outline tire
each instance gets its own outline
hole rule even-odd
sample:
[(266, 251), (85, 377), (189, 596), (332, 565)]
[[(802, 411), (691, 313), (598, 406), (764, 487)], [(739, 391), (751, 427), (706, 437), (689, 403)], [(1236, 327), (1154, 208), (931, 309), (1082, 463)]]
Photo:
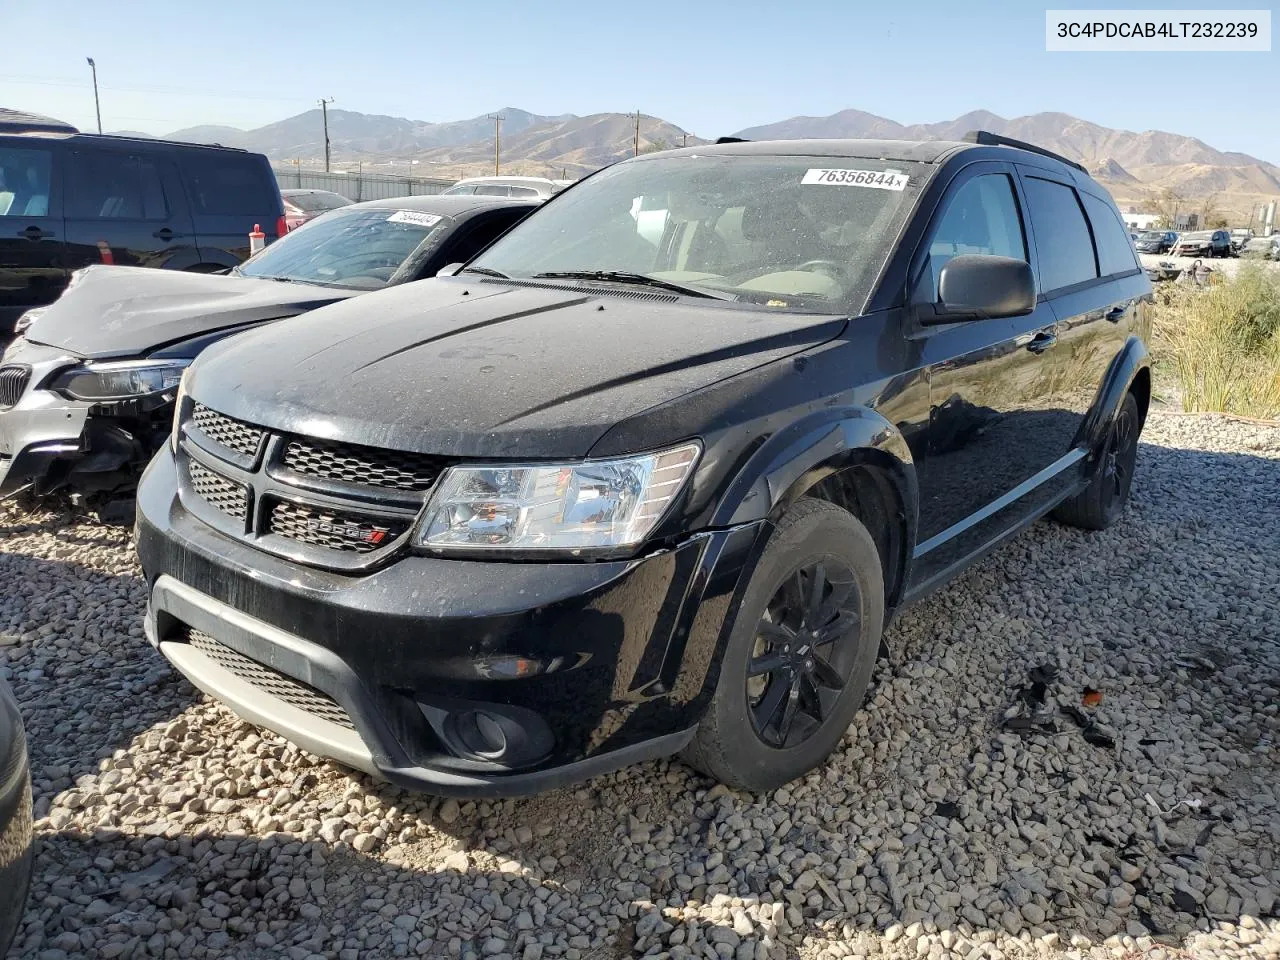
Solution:
[[(880, 645), (884, 614), (883, 574), (876, 545), (864, 526), (847, 511), (826, 501), (801, 499), (783, 516), (753, 573), (734, 622), (711, 703), (683, 757), (692, 766), (732, 788), (755, 792), (770, 791), (818, 767), (836, 747), (863, 701)], [(816, 618), (808, 601), (816, 579), (820, 598)], [(764, 675), (747, 676), (749, 665), (770, 668)]]
[(1113, 525), (1122, 515), (1130, 492), (1136, 460), (1137, 442), (1142, 426), (1136, 399), (1132, 393), (1127, 393), (1119, 412), (1108, 431), (1096, 472), (1088, 487), (1078, 495), (1065, 501), (1054, 510), (1052, 516), (1061, 523), (1088, 530), (1103, 530)]

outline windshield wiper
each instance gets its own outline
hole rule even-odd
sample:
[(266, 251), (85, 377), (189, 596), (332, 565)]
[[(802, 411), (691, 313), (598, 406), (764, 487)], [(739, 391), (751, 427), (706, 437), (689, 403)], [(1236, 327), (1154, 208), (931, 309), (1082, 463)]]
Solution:
[(469, 272), (502, 279), (510, 279), (509, 276), (499, 271), (485, 267), (465, 267), (461, 272)]
[(602, 281), (650, 286), (690, 296), (723, 300), (734, 299), (730, 296), (713, 293), (706, 290), (680, 284), (644, 274), (624, 271), (582, 270), (578, 271), (552, 271), (533, 274), (532, 279), (578, 279)]

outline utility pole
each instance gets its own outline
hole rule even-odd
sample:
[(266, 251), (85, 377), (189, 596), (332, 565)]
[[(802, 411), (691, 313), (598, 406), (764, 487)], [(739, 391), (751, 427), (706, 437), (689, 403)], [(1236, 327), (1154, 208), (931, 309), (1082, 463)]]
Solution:
[(682, 137), (682, 147), (687, 147), (688, 134), (683, 132)]
[(331, 159), (330, 142), (327, 123), (327, 105), (333, 102), (335, 98), (322, 98), (317, 101), (322, 109), (324, 136), (325, 172), (329, 172)]
[(500, 162), (500, 126), (505, 117), (500, 114), (495, 115), (489, 115), (490, 119), (494, 120), (495, 128), (494, 167), (494, 172), (495, 176), (499, 174)]
[(634, 148), (634, 155), (639, 156), (640, 138), (640, 111), (637, 109), (635, 119)]
[(93, 58), (86, 58), (92, 70), (95, 106), (98, 133), (102, 134), (102, 127), (100, 109), (98, 86), (96, 76), (96, 65)]

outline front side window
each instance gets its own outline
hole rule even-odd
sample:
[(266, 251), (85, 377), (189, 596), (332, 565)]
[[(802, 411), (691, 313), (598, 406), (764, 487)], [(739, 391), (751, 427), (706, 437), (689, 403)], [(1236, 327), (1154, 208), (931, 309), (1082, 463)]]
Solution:
[(0, 147), (0, 217), (48, 217), (52, 175), (52, 155), (50, 151), (41, 149)]
[(603, 170), (534, 214), (482, 255), (473, 266), (518, 278), (552, 278), (609, 281), (609, 274), (627, 275), (613, 282), (657, 281), (699, 295), (780, 309), (848, 311), (859, 310), (931, 168), (913, 162), (829, 157), (687, 155), (628, 161)]
[(509, 197), (511, 188), (506, 185), (496, 184), (480, 184), (475, 187), (474, 193), (478, 196), (505, 197)]
[(1025, 237), (1011, 180), (1007, 174), (977, 175), (964, 183), (950, 199), (930, 243), (928, 259), (932, 285), (930, 302), (937, 302), (938, 282), (942, 267), (953, 257), (964, 254), (995, 255), (1027, 260)]
[(1093, 229), (1101, 275), (1107, 276), (1132, 272), (1139, 268), (1132, 245), (1116, 214), (1110, 205), (1103, 200), (1086, 193), (1081, 195)]
[(284, 280), (366, 290), (385, 287), (403, 266), (435, 239), (451, 220), (435, 214), (384, 208), (358, 208), (354, 210), (335, 210), (290, 232), (238, 267), (239, 275), (255, 278)]
[(1063, 184), (1035, 177), (1025, 177), (1024, 185), (1032, 221), (1034, 225), (1042, 291), (1046, 293), (1098, 277), (1097, 263), (1090, 231), (1075, 190)]
[(66, 214), (69, 219), (144, 220), (164, 220), (169, 213), (158, 169), (153, 162), (124, 154), (86, 152), (73, 154), (68, 168)]

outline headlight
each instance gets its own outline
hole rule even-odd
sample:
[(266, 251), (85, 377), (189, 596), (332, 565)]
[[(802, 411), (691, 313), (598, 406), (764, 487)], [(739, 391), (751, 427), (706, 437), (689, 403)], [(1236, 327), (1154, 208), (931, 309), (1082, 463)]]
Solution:
[(183, 372), (191, 361), (187, 359), (156, 361), (147, 360), (89, 363), (67, 370), (53, 382), (52, 388), (76, 400), (99, 402), (140, 398), (165, 393), (178, 387)]
[(170, 437), (170, 450), (176, 456), (179, 447), (181, 421), (184, 403), (187, 393), (187, 371), (183, 370), (175, 397), (172, 426)]
[(26, 311), (18, 317), (14, 325), (14, 334), (22, 334), (29, 329), (34, 322), (45, 312), (44, 308), (34, 308)]
[(689, 443), (668, 450), (624, 458), (595, 460), (563, 465), (511, 465), (450, 468), (439, 482), (417, 535), (419, 545), (447, 551), (479, 551), (548, 550), (569, 552), (633, 546), (644, 540), (691, 475), (701, 450), (697, 443)]

